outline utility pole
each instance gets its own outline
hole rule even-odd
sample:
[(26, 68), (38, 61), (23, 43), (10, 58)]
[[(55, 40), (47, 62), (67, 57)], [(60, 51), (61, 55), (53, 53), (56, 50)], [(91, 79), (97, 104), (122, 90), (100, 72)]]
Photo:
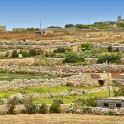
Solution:
[(110, 98), (110, 87), (109, 76), (108, 63), (106, 59), (106, 68), (107, 78), (108, 90), (108, 95)]
[(40, 31), (41, 29), (41, 18), (40, 20)]

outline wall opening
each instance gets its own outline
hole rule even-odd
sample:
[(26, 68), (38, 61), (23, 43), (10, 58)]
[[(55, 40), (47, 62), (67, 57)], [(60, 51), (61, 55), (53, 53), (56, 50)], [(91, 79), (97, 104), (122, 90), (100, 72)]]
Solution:
[(104, 107), (109, 107), (109, 104), (108, 103), (104, 103)]

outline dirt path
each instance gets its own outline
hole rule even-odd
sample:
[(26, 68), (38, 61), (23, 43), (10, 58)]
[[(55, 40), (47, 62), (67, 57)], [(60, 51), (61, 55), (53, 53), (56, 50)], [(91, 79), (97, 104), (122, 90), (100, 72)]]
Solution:
[(93, 115), (77, 114), (49, 114), (41, 115), (43, 114), (27, 115), (21, 114), (19, 115), (0, 115), (0, 124), (124, 124), (124, 116), (109, 116), (97, 115)]

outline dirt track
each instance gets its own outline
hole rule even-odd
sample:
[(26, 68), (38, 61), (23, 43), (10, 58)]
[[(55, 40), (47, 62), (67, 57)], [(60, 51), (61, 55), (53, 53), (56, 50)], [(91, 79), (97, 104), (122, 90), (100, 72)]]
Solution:
[(40, 114), (32, 115), (25, 115), (19, 114), (21, 115), (1, 115), (0, 118), (0, 124), (124, 124), (124, 116), (111, 116), (95, 115), (88, 115), (78, 114), (80, 115), (76, 114), (46, 114), (44, 115)]

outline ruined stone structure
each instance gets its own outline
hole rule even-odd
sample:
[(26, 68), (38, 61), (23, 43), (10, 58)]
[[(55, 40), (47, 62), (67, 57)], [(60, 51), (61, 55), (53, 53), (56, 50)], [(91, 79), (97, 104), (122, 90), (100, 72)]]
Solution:
[(0, 26), (0, 31), (6, 31), (6, 26)]

